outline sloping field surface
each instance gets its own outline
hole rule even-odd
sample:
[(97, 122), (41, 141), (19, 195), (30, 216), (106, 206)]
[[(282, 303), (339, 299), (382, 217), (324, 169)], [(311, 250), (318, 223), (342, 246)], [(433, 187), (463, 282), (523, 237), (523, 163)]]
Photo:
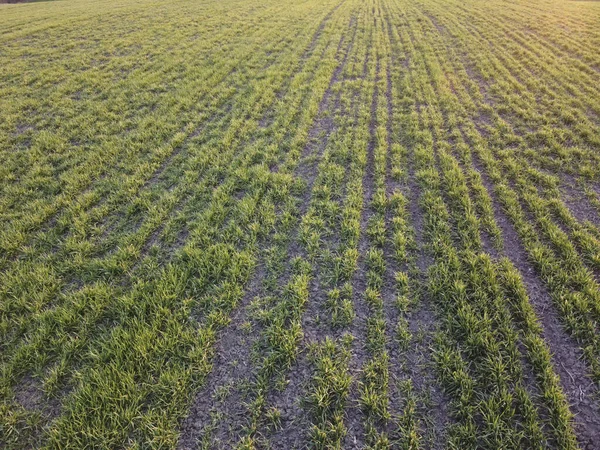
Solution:
[(126, 449), (600, 449), (600, 2), (555, 0), (121, 0), (70, 0), (0, 6), (0, 448)]

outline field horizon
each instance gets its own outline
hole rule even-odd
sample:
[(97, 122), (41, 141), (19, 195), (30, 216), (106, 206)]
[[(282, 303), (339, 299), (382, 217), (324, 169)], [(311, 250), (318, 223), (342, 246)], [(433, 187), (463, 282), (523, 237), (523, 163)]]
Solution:
[(172, 0), (67, 0), (0, 5), (0, 448), (105, 449), (600, 449), (600, 3), (562, 0)]

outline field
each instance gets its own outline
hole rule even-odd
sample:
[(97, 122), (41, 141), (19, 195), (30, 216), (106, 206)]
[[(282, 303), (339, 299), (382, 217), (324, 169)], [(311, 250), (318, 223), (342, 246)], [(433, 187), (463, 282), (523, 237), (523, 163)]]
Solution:
[(600, 2), (561, 0), (172, 0), (69, 0), (0, 6), (0, 448), (355, 449), (599, 449), (600, 439)]

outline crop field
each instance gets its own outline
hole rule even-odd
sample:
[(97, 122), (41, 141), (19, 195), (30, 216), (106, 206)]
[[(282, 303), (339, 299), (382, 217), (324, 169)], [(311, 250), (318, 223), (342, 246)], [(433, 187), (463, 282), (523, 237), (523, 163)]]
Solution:
[(564, 0), (65, 0), (0, 6), (0, 448), (109, 449), (600, 449), (600, 2)]

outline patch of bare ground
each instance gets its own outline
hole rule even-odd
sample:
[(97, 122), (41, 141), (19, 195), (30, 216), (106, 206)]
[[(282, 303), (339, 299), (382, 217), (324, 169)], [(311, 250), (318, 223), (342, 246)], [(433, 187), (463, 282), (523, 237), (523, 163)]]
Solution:
[(41, 445), (43, 438), (42, 434), (42, 429), (48, 426), (55, 419), (60, 415), (61, 407), (61, 403), (59, 399), (55, 397), (48, 397), (43, 391), (41, 381), (27, 374), (14, 389), (14, 402), (25, 410), (30, 413), (39, 413), (40, 419), (32, 434), (35, 445)]
[(435, 308), (434, 301), (427, 288), (428, 284), (428, 271), (434, 262), (428, 251), (423, 231), (425, 226), (424, 214), (419, 204), (422, 193), (414, 172), (415, 163), (413, 159), (411, 163), (409, 188), (411, 196), (409, 211), (415, 232), (415, 239), (417, 251), (416, 258), (417, 270), (415, 274), (418, 291), (413, 294), (417, 297), (417, 304), (409, 314), (408, 318), (410, 335), (413, 337), (405, 356), (404, 374), (411, 382), (418, 397), (417, 404), (418, 413), (421, 420), (421, 430), (424, 437), (426, 448), (438, 450), (444, 448), (446, 443), (446, 431), (451, 423), (450, 406), (450, 401), (435, 378), (434, 355), (433, 356), (434, 338), (439, 326), (438, 313)]
[(597, 227), (600, 223), (600, 218), (599, 211), (592, 205), (591, 205), (587, 196), (573, 175), (564, 174), (561, 180), (561, 184), (560, 188), (562, 195), (562, 199), (569, 210), (577, 220), (581, 223), (588, 221), (593, 222)]
[[(305, 440), (307, 432), (310, 428), (310, 422), (302, 407), (302, 399), (311, 375), (310, 363), (306, 351), (301, 351), (299, 356), (287, 375), (284, 389), (269, 392), (267, 396), (267, 404), (281, 413), (280, 421), (278, 427), (272, 430), (264, 429), (262, 434), (266, 437), (273, 448), (290, 449), (300, 448)], [(304, 161), (309, 159), (314, 163), (301, 163), (297, 174), (307, 183), (304, 195), (300, 201), (300, 217), (304, 217), (308, 210), (317, 173), (317, 165), (325, 150), (330, 135), (334, 128), (334, 124), (328, 113), (322, 117), (331, 106), (331, 94), (328, 90), (325, 94), (319, 108), (319, 116), (311, 128), (309, 135), (322, 136), (323, 140), (310, 139), (304, 151), (305, 157)], [(309, 284), (309, 300), (302, 318), (303, 339), (300, 345), (302, 349), (306, 348), (310, 342), (315, 342), (321, 334), (318, 324), (313, 323), (315, 317), (319, 317), (319, 312), (325, 300), (319, 275), (314, 273)], [(290, 261), (297, 257), (307, 258), (306, 251), (299, 242), (299, 237), (296, 233), (288, 249), (288, 260)]]
[[(429, 449), (445, 449), (446, 431), (451, 421), (449, 400), (437, 381), (433, 364), (434, 337), (439, 325), (437, 312), (428, 289), (428, 271), (434, 261), (427, 249), (424, 233), (425, 221), (423, 212), (419, 203), (422, 191), (415, 174), (416, 163), (414, 153), (411, 151), (408, 170), (407, 197), (410, 222), (413, 226), (415, 245), (412, 256), (416, 267), (411, 268), (412, 288), (411, 295), (414, 301), (407, 313), (408, 329), (412, 338), (406, 350), (402, 353), (398, 373), (395, 378), (399, 381), (409, 380), (416, 395), (420, 433), (424, 440), (421, 445)], [(398, 392), (396, 401), (402, 401)]]
[[(188, 416), (183, 423), (178, 449), (196, 449), (202, 436), (214, 445), (230, 448), (241, 436), (247, 420), (248, 410), (246, 406), (247, 396), (244, 388), (251, 384), (255, 371), (250, 359), (252, 347), (257, 338), (255, 332), (253, 337), (248, 336), (245, 326), (249, 319), (248, 309), (251, 300), (257, 296), (260, 291), (260, 286), (265, 274), (262, 268), (254, 277), (240, 305), (233, 315), (231, 322), (218, 341), (213, 369), (204, 384), (204, 388), (197, 394)], [(279, 437), (282, 447), (276, 444), (274, 448), (295, 448), (295, 444), (304, 438), (305, 425), (297, 430), (295, 426), (298, 419), (303, 419), (298, 401), (301, 391), (300, 380), (308, 380), (308, 363), (302, 363), (307, 357), (303, 353), (289, 377), (292, 380), (282, 394), (268, 394), (268, 403), (279, 409), (282, 414), (281, 421), (281, 428), (290, 427), (286, 433), (275, 433), (274, 440)], [(305, 214), (309, 204), (316, 175), (316, 166), (305, 162), (311, 158), (318, 160), (322, 155), (334, 125), (332, 119), (326, 112), (330, 106), (332, 93), (330, 89), (336, 75), (335, 73), (329, 87), (320, 103), (318, 115), (309, 132), (309, 139), (296, 172), (305, 182), (307, 187), (299, 203), (301, 217)], [(304, 55), (303, 60), (308, 58), (310, 52), (314, 50), (326, 24), (342, 1), (323, 20), (316, 32), (309, 47), (310, 51)], [(288, 247), (288, 261), (305, 254), (294, 236)], [(338, 46), (338, 52), (342, 45), (343, 36)], [(298, 373), (300, 366), (305, 374)]]
[[(373, 120), (370, 126), (371, 138), (367, 148), (367, 161), (362, 185), (363, 191), (363, 208), (360, 219), (360, 237), (358, 241), (358, 265), (352, 281), (352, 300), (355, 316), (349, 331), (355, 338), (352, 345), (352, 356), (349, 366), (353, 381), (350, 391), (345, 423), (347, 431), (344, 448), (364, 448), (364, 437), (365, 433), (363, 421), (364, 417), (360, 409), (358, 400), (360, 396), (358, 381), (361, 377), (361, 371), (368, 358), (366, 346), (367, 327), (366, 323), (369, 316), (369, 309), (366, 304), (364, 298), (367, 285), (367, 278), (366, 255), (369, 248), (369, 243), (366, 233), (368, 223), (373, 211), (369, 205), (375, 191), (373, 159), (375, 124)], [(373, 96), (373, 105), (377, 98), (377, 88)], [(371, 106), (371, 116), (375, 118), (374, 111), (375, 106)]]
[[(22, 123), (18, 123), (15, 127), (15, 131), (13, 132), (12, 136), (17, 138), (20, 137), (25, 134), (32, 135), (36, 130), (35, 126), (33, 125)], [(29, 147), (30, 141), (28, 140), (21, 144), (25, 147)], [(1, 4), (3, 2), (1, 1), (0, 1)]]
[(482, 249), (486, 254), (490, 255), (493, 259), (497, 260), (499, 257), (499, 253), (495, 247), (493, 243), (492, 238), (488, 232), (482, 227), (480, 227), (480, 236), (482, 244)]
[(244, 388), (252, 376), (252, 365), (250, 359), (251, 343), (254, 339), (245, 328), (248, 318), (248, 309), (250, 302), (260, 294), (265, 274), (265, 267), (259, 263), (242, 299), (232, 316), (230, 325), (219, 335), (213, 359), (213, 368), (203, 384), (204, 386), (196, 395), (188, 416), (181, 425), (181, 433), (177, 449), (198, 449), (203, 438), (212, 443), (210, 448), (230, 448), (232, 442), (237, 441), (242, 427), (231, 427), (232, 423), (244, 423), (246, 414)]
[[(321, 341), (323, 336), (334, 334), (340, 331), (331, 329), (322, 317), (323, 309), (326, 297), (320, 272), (317, 270), (311, 278), (309, 285), (309, 300), (302, 318), (303, 337), (300, 345), (301, 349), (299, 356), (286, 376), (284, 389), (270, 391), (267, 396), (267, 404), (281, 412), (280, 422), (276, 429), (262, 431), (273, 449), (289, 449), (304, 448), (311, 425), (310, 420), (303, 405), (303, 400), (313, 372), (306, 349), (313, 343)], [(316, 169), (307, 181), (308, 188), (304, 197), (301, 202), (301, 216), (306, 215), (316, 175)], [(305, 258), (309, 257), (297, 238), (290, 244), (288, 260), (298, 257)], [(322, 154), (324, 147), (317, 150)]]
[(552, 361), (555, 372), (559, 375), (562, 388), (566, 395), (575, 418), (575, 429), (579, 444), (585, 449), (600, 448), (600, 412), (598, 387), (590, 378), (588, 369), (583, 359), (583, 354), (576, 342), (563, 328), (557, 311), (552, 303), (551, 296), (543, 282), (539, 278), (532, 264), (513, 224), (507, 216), (495, 195), (493, 185), (479, 162), (477, 155), (473, 155), (473, 165), (480, 174), (483, 182), (492, 200), (495, 218), (503, 234), (504, 246), (504, 253), (519, 271), (523, 280), (529, 299), (542, 327), (542, 336), (553, 354)]
[[(260, 339), (259, 332), (260, 325), (252, 318), (252, 300), (257, 299), (267, 294), (266, 275), (267, 269), (260, 265), (245, 293), (243, 300), (232, 316), (230, 325), (223, 332), (217, 342), (213, 369), (204, 383), (204, 387), (198, 394), (188, 417), (184, 423), (178, 448), (196, 448), (201, 444), (205, 448), (233, 448), (245, 434), (249, 415), (248, 404), (252, 399), (252, 387), (256, 377), (256, 365), (253, 359), (253, 350)], [(284, 285), (290, 274), (290, 262), (299, 255), (299, 247), (293, 238), (288, 247), (284, 273), (279, 280), (278, 285)]]
[(404, 380), (410, 380), (417, 397), (417, 406), (418, 416), (421, 420), (420, 429), (424, 440), (422, 444), (425, 448), (438, 450), (445, 448), (446, 432), (451, 421), (449, 412), (450, 403), (434, 376), (433, 357), (433, 341), (434, 335), (437, 330), (437, 315), (430, 298), (425, 291), (419, 298), (419, 303), (408, 316), (410, 334), (413, 336), (412, 341), (404, 354), (403, 372), (397, 379)]
[[(361, 377), (362, 368), (369, 358), (366, 346), (367, 327), (366, 323), (370, 313), (364, 298), (367, 285), (367, 278), (366, 255), (369, 249), (369, 242), (366, 232), (370, 218), (374, 213), (371, 203), (375, 190), (374, 169), (374, 151), (376, 143), (376, 113), (378, 93), (378, 87), (375, 83), (370, 107), (371, 117), (369, 128), (370, 137), (366, 151), (366, 162), (362, 184), (363, 196), (363, 206), (360, 221), (360, 235), (358, 245), (359, 256), (357, 269), (352, 280), (353, 303), (355, 315), (349, 331), (354, 337), (352, 348), (352, 357), (349, 364), (349, 369), (352, 375), (353, 382), (350, 388), (349, 398), (345, 421), (347, 432), (343, 448), (353, 449), (365, 447), (364, 414), (360, 411), (359, 400), (360, 395), (358, 381)], [(377, 59), (374, 84), (380, 76), (380, 63)], [(363, 71), (366, 76), (368, 53)]]
[(30, 376), (25, 376), (14, 391), (14, 400), (25, 409), (29, 411), (38, 411), (42, 413), (51, 420), (59, 415), (60, 409), (60, 404), (56, 399), (47, 397), (43, 392), (41, 382)]
[[(393, 250), (391, 242), (391, 236), (387, 238), (384, 247), (386, 266), (382, 288), (382, 297), (386, 327), (387, 348), (388, 352), (391, 379), (396, 381), (396, 373), (402, 365), (403, 353), (395, 341), (395, 329), (400, 317), (398, 309), (395, 305), (397, 287), (396, 286), (395, 274), (401, 270), (408, 271), (408, 264), (400, 264), (393, 256)], [(387, 120), (386, 126), (387, 130), (386, 191), (386, 195), (388, 199), (396, 192), (403, 192), (402, 185), (392, 177), (392, 130), (393, 114), (392, 91), (392, 80), (389, 65), (386, 72), (386, 90)], [(396, 382), (389, 384), (389, 408), (392, 419), (387, 425), (387, 434), (393, 437), (397, 423), (394, 418), (399, 417), (402, 411), (402, 397)], [(386, 230), (392, 230), (392, 213), (388, 207), (385, 216)]]
[(270, 433), (267, 433), (269, 442), (272, 448), (277, 449), (296, 449), (305, 446), (306, 435), (311, 425), (309, 420), (302, 407), (302, 398), (311, 375), (310, 364), (306, 352), (302, 352), (294, 365), (287, 378), (287, 384), (284, 390), (270, 393), (268, 397), (269, 405), (278, 410), (281, 414), (281, 421), (277, 429)]
[[(312, 373), (311, 365), (307, 353), (303, 351), (286, 378), (287, 384), (284, 390), (269, 392), (268, 403), (281, 412), (281, 422), (279, 427), (270, 433), (265, 432), (272, 448), (293, 449), (304, 446), (311, 423), (301, 403)], [(340, 64), (335, 69), (327, 89), (319, 106), (319, 113), (309, 132), (309, 139), (303, 153), (305, 164), (301, 164), (296, 173), (305, 180), (307, 187), (305, 194), (300, 203), (301, 218), (305, 215), (309, 207), (313, 187), (317, 174), (317, 167), (332, 134), (337, 129), (332, 115), (334, 111), (342, 111), (338, 96), (333, 98), (333, 85), (344, 81), (340, 77), (353, 47), (357, 29), (356, 18), (352, 16), (349, 27), (353, 30)], [(321, 340), (324, 334), (339, 334), (339, 330), (333, 330), (320, 320), (322, 309), (326, 298), (320, 273), (314, 273), (309, 285), (309, 301), (302, 319), (303, 338), (301, 346), (304, 350), (309, 344)], [(290, 247), (290, 255), (308, 257), (296, 240)], [(340, 42), (338, 53), (342, 47)]]
[[(434, 308), (433, 301), (427, 290), (429, 268), (434, 262), (427, 249), (424, 233), (425, 222), (424, 213), (419, 203), (422, 191), (416, 177), (417, 163), (413, 145), (409, 142), (404, 142), (409, 151), (408, 155), (406, 185), (401, 189), (407, 198), (408, 217), (414, 233), (414, 248), (411, 252), (410, 258), (414, 261), (414, 267), (410, 267), (410, 276), (413, 280), (411, 294), (415, 302), (406, 315), (410, 332), (413, 337), (407, 349), (398, 353), (399, 364), (391, 366), (397, 368), (391, 374), (397, 385), (401, 381), (410, 380), (415, 392), (420, 434), (425, 439), (421, 443), (423, 448), (435, 450), (446, 448), (446, 431), (451, 423), (450, 408), (450, 401), (437, 381), (433, 364), (433, 343), (434, 335), (438, 328), (438, 315)], [(403, 406), (403, 395), (395, 385), (390, 391), (392, 396), (390, 399), (392, 411)], [(410, 55), (406, 55), (401, 62), (404, 72), (410, 72)], [(390, 42), (394, 41), (391, 24), (389, 24), (388, 31)], [(418, 101), (416, 107), (421, 118), (421, 106)], [(395, 58), (393, 51), (391, 58)]]

